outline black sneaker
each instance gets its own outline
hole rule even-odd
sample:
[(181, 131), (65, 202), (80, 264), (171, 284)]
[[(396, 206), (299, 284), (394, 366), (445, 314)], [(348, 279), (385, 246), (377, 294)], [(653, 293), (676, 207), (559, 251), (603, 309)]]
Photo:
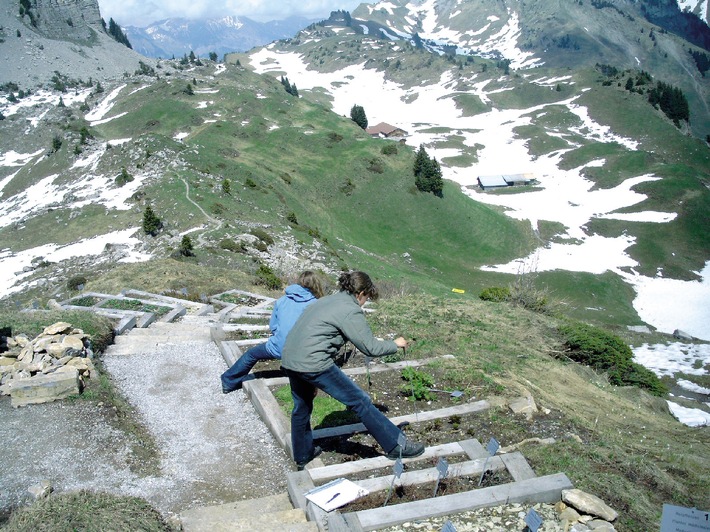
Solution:
[(425, 450), (425, 446), (421, 443), (411, 442), (407, 441), (403, 449), (400, 445), (394, 446), (396, 447), (386, 454), (386, 457), (392, 460), (395, 460), (399, 458), (411, 458), (419, 456), (423, 454)]
[(322, 453), (322, 448), (318, 446), (315, 446), (309, 458), (306, 460), (302, 462), (297, 462), (297, 471), (303, 471), (308, 463), (310, 462)]

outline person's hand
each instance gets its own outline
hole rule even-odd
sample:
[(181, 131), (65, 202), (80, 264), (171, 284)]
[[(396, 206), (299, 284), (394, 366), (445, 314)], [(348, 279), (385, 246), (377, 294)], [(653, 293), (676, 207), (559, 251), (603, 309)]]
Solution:
[(398, 337), (393, 341), (397, 344), (398, 348), (406, 349), (407, 348), (409, 344), (407, 340), (403, 337)]

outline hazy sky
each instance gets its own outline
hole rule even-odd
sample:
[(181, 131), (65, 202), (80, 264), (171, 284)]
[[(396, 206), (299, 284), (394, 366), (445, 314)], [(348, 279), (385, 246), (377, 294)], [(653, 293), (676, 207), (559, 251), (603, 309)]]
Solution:
[[(210, 18), (230, 15), (247, 17), (261, 22), (283, 19), (293, 15), (300, 15), (310, 18), (327, 18), (331, 11), (341, 9), (352, 11), (360, 4), (362, 0), (98, 0), (102, 17), (107, 23), (111, 17), (121, 26), (145, 26), (154, 21), (175, 17), (192, 18)], [(376, 0), (372, 0), (366, 3), (376, 3)]]

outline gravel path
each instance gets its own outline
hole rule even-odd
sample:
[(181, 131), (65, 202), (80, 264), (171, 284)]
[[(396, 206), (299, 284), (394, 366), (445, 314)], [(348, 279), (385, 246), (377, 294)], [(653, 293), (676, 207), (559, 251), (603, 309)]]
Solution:
[(27, 488), (44, 480), (50, 481), (56, 492), (83, 488), (144, 497), (166, 516), (197, 506), (222, 503), (280, 493), (286, 491), (286, 475), (293, 467), (285, 452), (278, 446), (242, 391), (223, 396), (219, 377), (227, 365), (213, 342), (183, 342), (175, 345), (161, 344), (151, 346), (149, 351), (128, 355), (112, 355), (113, 345), (102, 358), (106, 369), (121, 392), (135, 408), (143, 424), (153, 435), (161, 452), (160, 472), (153, 476), (140, 476), (130, 470), (131, 452), (136, 440), (113, 428), (97, 406), (87, 402), (60, 402), (13, 409), (7, 396), (0, 399), (0, 438), (4, 451), (0, 490), (0, 512), (29, 500)]

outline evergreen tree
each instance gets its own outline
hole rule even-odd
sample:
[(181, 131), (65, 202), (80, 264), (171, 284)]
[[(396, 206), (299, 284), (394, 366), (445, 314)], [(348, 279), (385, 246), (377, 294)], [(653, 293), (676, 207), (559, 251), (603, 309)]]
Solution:
[(125, 33), (121, 29), (119, 25), (110, 17), (108, 28), (108, 33), (118, 42), (122, 44), (131, 49), (132, 47)]
[(297, 97), (299, 96), (297, 88), (295, 83), (294, 83), (292, 84), (291, 85), (291, 89), (290, 93), (294, 96)]
[(359, 105), (355, 104), (351, 109), (350, 115), (351, 119), (363, 129), (367, 129), (368, 125), (368, 121), (363, 107)]
[(163, 226), (162, 222), (154, 212), (149, 204), (144, 211), (143, 222), (142, 228), (145, 233), (151, 236), (156, 236), (159, 231)]
[(187, 257), (194, 256), (194, 250), (192, 241), (188, 235), (184, 235), (182, 238), (179, 250), (180, 254)]
[(231, 184), (230, 180), (225, 178), (222, 182), (222, 192), (226, 195), (231, 195)]
[(415, 185), (417, 189), (423, 192), (430, 192), (439, 197), (443, 197), (443, 176), (440, 165), (436, 159), (430, 158), (422, 144), (416, 154), (413, 170), (415, 178)]
[(209, 52), (209, 59), (214, 62), (217, 62), (218, 60), (218, 56), (216, 52), (212, 51), (213, 52)]
[(429, 159), (428, 155), (423, 145), (420, 146), (416, 154), (413, 171), (415, 178), (419, 176), (423, 173), (424, 167)]

